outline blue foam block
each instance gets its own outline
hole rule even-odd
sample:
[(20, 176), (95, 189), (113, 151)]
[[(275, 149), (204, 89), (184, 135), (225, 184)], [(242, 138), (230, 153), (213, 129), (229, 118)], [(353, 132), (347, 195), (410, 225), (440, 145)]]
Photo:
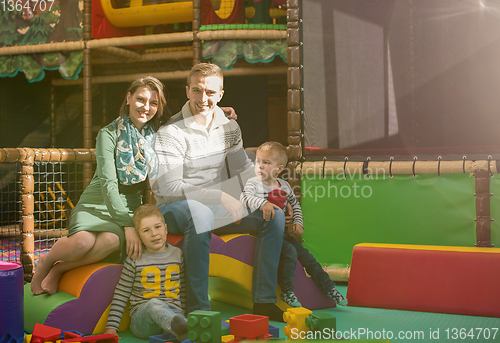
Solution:
[(163, 334), (152, 336), (149, 337), (149, 343), (159, 343), (172, 342), (176, 341), (176, 337), (173, 335), (169, 333), (164, 333), (166, 334)]
[(64, 334), (65, 332), (69, 332), (77, 334), (83, 337), (86, 336), (81, 333), (75, 330), (64, 330), (66, 331), (62, 331), (61, 334), (60, 339), (63, 340), (64, 338)]
[(0, 339), (0, 343), (20, 343), (20, 341), (10, 332), (8, 332)]
[(279, 327), (277, 327), (273, 325), (269, 324), (269, 335), (270, 333), (273, 337), (274, 338), (279, 338), (279, 334), (280, 330)]

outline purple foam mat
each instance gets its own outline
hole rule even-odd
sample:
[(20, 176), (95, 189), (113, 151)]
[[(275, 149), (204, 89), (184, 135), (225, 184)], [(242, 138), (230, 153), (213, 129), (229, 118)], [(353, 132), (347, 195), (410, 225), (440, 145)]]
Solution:
[(238, 236), (226, 242), (216, 235), (212, 235), (212, 238), (210, 242), (210, 253), (214, 253), (226, 256), (232, 258), (249, 265), (253, 266), (254, 251), (256, 240), (254, 236), (246, 235)]
[(108, 265), (94, 272), (83, 285), (79, 298), (75, 299), (63, 304), (52, 311), (47, 317), (43, 324), (65, 330), (75, 330), (85, 335), (89, 335), (93, 333), (94, 329), (102, 315), (111, 302), (114, 290), (121, 274), (122, 269), (122, 265)]
[(336, 302), (331, 298), (324, 294), (314, 281), (306, 275), (303, 267), (299, 261), (297, 261), (294, 283), (294, 291), (300, 302), (302, 306), (308, 309), (313, 310), (329, 308), (333, 308), (336, 307)]

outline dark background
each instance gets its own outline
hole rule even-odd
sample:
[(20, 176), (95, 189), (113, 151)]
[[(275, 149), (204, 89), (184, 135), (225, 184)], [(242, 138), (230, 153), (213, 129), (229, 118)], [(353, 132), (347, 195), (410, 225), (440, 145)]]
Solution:
[[(50, 75), (57, 72), (47, 72), (48, 76), (39, 82), (29, 83), (21, 73), (12, 78), (0, 78), (0, 147), (7, 148), (19, 147), (27, 135), (36, 130), (48, 135), (50, 127), (47, 122), (43, 125), (44, 120), (50, 117), (51, 107)], [(242, 130), (245, 147), (255, 147), (268, 140), (269, 134), (268, 109), (268, 81), (266, 76), (225, 77), (225, 92), (220, 105), (234, 107), (238, 115), (238, 122)], [(56, 86), (56, 107), (59, 112), (68, 113), (74, 110), (78, 112), (74, 119), (58, 131), (56, 142), (56, 147), (65, 148), (83, 148), (83, 88), (79, 86)], [(93, 86), (93, 132), (95, 137), (99, 129), (116, 118), (121, 104), (124, 98), (128, 83), (115, 83)], [(165, 82), (168, 98), (168, 107), (173, 114), (177, 113), (187, 100), (185, 92), (185, 80)], [(50, 147), (50, 143), (46, 140), (34, 138), (30, 147)], [(286, 82), (281, 92), (286, 98)], [(103, 100), (107, 104), (104, 110)], [(285, 130), (287, 123), (283, 123)]]
[(342, 150), (377, 149), (438, 148), (463, 147), (500, 152), (498, 131), (500, 120), (500, 0), (471, 1), (463, 0), (303, 0), (305, 117), (306, 131), (306, 146)]

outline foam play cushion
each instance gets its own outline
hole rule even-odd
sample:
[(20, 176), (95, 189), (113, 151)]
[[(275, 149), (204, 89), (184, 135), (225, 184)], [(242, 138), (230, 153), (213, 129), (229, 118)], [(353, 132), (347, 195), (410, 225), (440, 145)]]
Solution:
[(500, 249), (488, 248), (408, 245), (384, 244), (359, 244), (354, 247), (347, 293), (349, 305), (380, 308), (479, 316), (500, 317), (500, 294), (499, 290), (500, 278)]
[[(254, 258), (254, 249), (256, 241), (256, 237), (246, 234), (233, 234), (220, 236), (213, 235), (210, 244), (210, 269), (209, 274), (212, 278), (210, 281), (210, 288), (209, 292), (212, 299), (251, 309), (253, 305), (251, 296)], [(312, 310), (336, 307), (335, 301), (324, 294), (312, 279), (307, 277), (301, 264), (297, 260), (294, 283), (294, 291), (302, 305), (302, 306)], [(280, 299), (279, 294), (281, 293), (278, 286), (277, 292), (278, 300), (278, 305), (282, 310), (286, 310), (289, 306)], [(232, 283), (224, 282), (228, 281)]]
[(122, 265), (102, 263), (97, 263), (74, 269), (63, 274), (59, 286), (59, 291), (53, 295), (44, 295), (34, 296), (30, 290), (30, 284), (25, 285), (24, 299), (25, 319), (25, 331), (32, 332), (35, 323), (39, 323), (64, 330), (76, 330), (86, 335), (93, 334), (97, 324), (110, 303), (122, 269)]

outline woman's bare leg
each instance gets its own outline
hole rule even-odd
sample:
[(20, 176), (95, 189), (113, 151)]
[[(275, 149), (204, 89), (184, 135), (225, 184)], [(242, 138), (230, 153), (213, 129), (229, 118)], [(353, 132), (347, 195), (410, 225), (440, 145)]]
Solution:
[(44, 291), (41, 285), (43, 280), (49, 273), (54, 264), (58, 261), (74, 261), (82, 258), (95, 244), (97, 234), (85, 231), (81, 231), (69, 237), (62, 237), (56, 242), (47, 254), (41, 256), (35, 271), (31, 284), (32, 293), (36, 295), (44, 293)]
[(120, 249), (120, 241), (118, 236), (113, 233), (107, 232), (102, 232), (96, 235), (95, 242), (92, 248), (81, 258), (74, 260), (62, 260), (52, 267), (41, 283), (41, 287), (43, 291), (49, 294), (53, 294), (57, 292), (60, 279), (63, 273), (78, 267), (97, 262), (108, 256), (113, 252)]

